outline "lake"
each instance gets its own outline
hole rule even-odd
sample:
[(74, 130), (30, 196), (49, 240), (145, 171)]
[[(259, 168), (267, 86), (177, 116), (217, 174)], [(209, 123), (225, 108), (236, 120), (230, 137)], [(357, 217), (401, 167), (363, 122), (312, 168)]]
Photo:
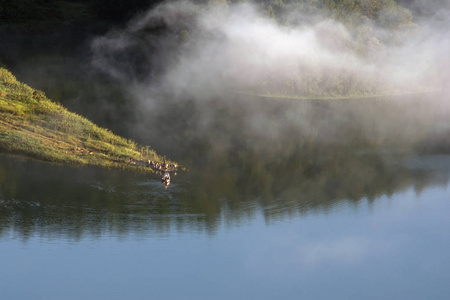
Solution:
[(0, 299), (383, 299), (447, 299), (450, 292), (450, 217), (450, 155), (448, 95), (411, 95), (388, 98), (317, 101), (261, 98), (229, 92), (219, 98), (195, 99), (153, 94), (146, 81), (129, 75), (131, 84), (124, 86), (91, 68), (89, 43), (67, 48), (74, 35), (18, 36), (4, 34), (6, 43), (0, 54), (18, 79), (45, 92), (52, 99), (114, 132), (147, 145), (190, 168), (172, 177), (171, 186), (166, 191), (157, 174), (143, 174), (91, 167), (71, 168), (0, 155)]
[[(314, 171), (290, 161), (295, 167), (289, 172), (280, 166), (273, 178), (255, 171), (254, 163), (210, 167), (177, 174), (166, 191), (157, 174), (148, 175), (94, 168), (73, 168), (41, 163), (16, 157), (0, 156), (0, 291), (1, 299), (329, 299), (447, 299), (450, 289), (450, 242), (448, 238), (450, 202), (450, 155), (389, 155), (366, 151), (322, 161), (314, 160)], [(280, 184), (268, 184), (279, 178)]]

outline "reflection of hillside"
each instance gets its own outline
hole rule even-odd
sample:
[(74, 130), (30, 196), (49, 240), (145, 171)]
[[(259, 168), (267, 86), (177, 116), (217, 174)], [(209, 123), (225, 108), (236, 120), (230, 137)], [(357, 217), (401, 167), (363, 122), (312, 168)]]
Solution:
[(107, 232), (120, 235), (128, 232), (141, 231), (159, 233), (165, 233), (175, 226), (180, 226), (184, 228), (205, 223), (195, 219), (204, 219), (204, 216), (186, 214), (187, 210), (183, 206), (183, 202), (165, 193), (156, 176), (151, 177), (98, 169), (94, 168), (75, 169), (38, 163), (30, 161), (21, 161), (1, 157), (0, 170), (0, 231), (6, 231), (11, 229), (25, 237), (36, 233), (51, 237), (61, 235), (76, 239), (86, 235), (101, 235)]
[[(385, 194), (389, 195), (413, 187), (418, 193), (427, 186), (438, 182), (446, 183), (448, 174), (438, 177), (436, 172), (432, 170), (425, 172), (406, 168), (393, 162), (401, 157), (391, 157), (374, 152), (355, 152), (350, 149), (334, 147), (314, 148), (309, 153), (301, 152), (291, 152), (289, 157), (282, 157), (280, 161), (270, 160), (262, 161), (255, 157), (247, 156), (234, 165), (234, 168), (229, 168), (224, 165), (214, 164), (204, 172), (202, 179), (203, 187), (202, 191), (204, 195), (219, 195), (230, 214), (230, 218), (249, 215), (256, 210), (262, 210), (267, 218), (297, 214), (305, 214), (318, 211), (331, 209), (340, 203), (357, 203), (363, 200), (374, 201), (380, 196)], [(219, 161), (227, 161), (222, 156)], [(235, 162), (235, 157), (230, 159)]]
[(448, 130), (448, 114), (426, 99), (412, 97), (371, 101), (350, 100), (334, 101), (289, 101), (273, 99), (238, 99), (223, 101), (207, 101), (200, 106), (194, 102), (172, 103), (143, 112), (149, 115), (142, 124), (143, 131), (135, 130), (143, 141), (157, 144), (160, 151), (170, 153), (179, 160), (190, 164), (191, 171), (174, 177), (170, 189), (166, 192), (155, 174), (149, 177), (93, 168), (74, 169), (0, 157), (0, 232), (13, 231), (25, 237), (35, 234), (51, 237), (60, 235), (75, 239), (88, 235), (156, 234), (163, 235), (173, 231), (196, 231), (213, 233), (222, 221), (235, 224), (263, 213), (267, 220), (330, 210), (343, 203), (357, 204), (364, 201), (374, 201), (381, 195), (388, 195), (409, 188), (419, 191), (434, 183), (447, 183), (449, 173), (434, 169), (409, 169), (393, 162), (401, 155), (385, 153), (414, 153), (419, 149), (429, 152), (449, 153), (445, 142)]
[(268, 220), (329, 210), (340, 203), (358, 203), (364, 199), (375, 201), (379, 195), (394, 193), (412, 187), (419, 191), (428, 185), (440, 182), (446, 183), (447, 177), (436, 177), (432, 172), (414, 171), (391, 164), (376, 153), (355, 154), (346, 149), (329, 147), (312, 149), (308, 152), (288, 151), (280, 154), (280, 161), (267, 154), (262, 161), (260, 156), (248, 154), (236, 155), (225, 152), (211, 156), (205, 168), (176, 176), (170, 190), (166, 192), (157, 178), (96, 169), (73, 169), (1, 157), (0, 170), (0, 232), (12, 231), (24, 237), (36, 234), (47, 237), (64, 236), (75, 240), (87, 235), (100, 236), (106, 233), (114, 235), (133, 234), (148, 234), (165, 235), (172, 231), (196, 231), (213, 233), (223, 219), (230, 224), (249, 219), (263, 212)]

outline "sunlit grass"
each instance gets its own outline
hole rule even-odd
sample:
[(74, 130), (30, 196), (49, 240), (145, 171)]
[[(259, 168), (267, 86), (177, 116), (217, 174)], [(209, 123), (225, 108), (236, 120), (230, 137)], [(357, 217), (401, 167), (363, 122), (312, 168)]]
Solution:
[[(165, 159), (149, 147), (138, 146), (134, 141), (116, 135), (107, 129), (100, 127), (83, 117), (69, 111), (62, 106), (49, 100), (43, 92), (35, 90), (19, 81), (5, 68), (0, 68), (0, 151), (23, 154), (38, 159), (54, 162), (81, 165), (88, 164), (122, 168), (140, 168), (127, 162), (131, 159), (137, 161), (141, 160), (164, 161)], [(167, 160), (170, 164), (175, 163)]]

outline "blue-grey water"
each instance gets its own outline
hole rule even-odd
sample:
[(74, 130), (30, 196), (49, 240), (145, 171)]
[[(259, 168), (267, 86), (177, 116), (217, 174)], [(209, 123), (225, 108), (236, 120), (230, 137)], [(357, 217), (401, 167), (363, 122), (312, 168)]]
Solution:
[[(89, 41), (77, 46), (77, 33), (44, 36), (40, 35), (22, 36), (3, 32), (0, 56), (19, 80), (45, 92), (48, 97), (116, 133), (152, 146), (159, 152), (187, 164), (191, 171), (175, 175), (168, 190), (160, 183), (160, 176), (93, 168), (70, 168), (0, 155), (0, 300), (53, 299), (331, 299), (339, 300), (368, 299), (420, 299), (447, 300), (450, 294), (450, 189), (449, 99), (447, 91), (436, 95), (400, 96), (393, 99), (358, 99), (338, 101), (288, 101), (229, 94), (220, 99), (176, 101), (164, 94), (158, 102), (141, 105), (130, 94), (130, 90), (92, 69)], [(130, 81), (139, 80), (139, 76), (131, 76)]]
[[(350, 183), (325, 166), (334, 175), (316, 176), (314, 180), (306, 183), (294, 180), (275, 192), (261, 193), (234, 185), (234, 191), (229, 191), (229, 178), (207, 179), (194, 172), (178, 174), (167, 191), (160, 182), (158, 175), (146, 175), (91, 168), (75, 169), (2, 156), (0, 166), (0, 299), (359, 299), (447, 299), (450, 292), (450, 219), (449, 156), (410, 156), (400, 159), (379, 161), (373, 157), (360, 159), (365, 168), (363, 174), (351, 178)], [(317, 181), (333, 181), (334, 186), (324, 193)], [(380, 174), (370, 173), (372, 164)]]

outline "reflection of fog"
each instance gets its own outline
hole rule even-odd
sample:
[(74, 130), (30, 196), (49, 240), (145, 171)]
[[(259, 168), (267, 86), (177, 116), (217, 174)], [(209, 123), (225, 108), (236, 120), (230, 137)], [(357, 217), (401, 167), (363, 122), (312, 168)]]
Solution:
[[(290, 232), (286, 233), (280, 233), (278, 238), (272, 238), (272, 242), (268, 245), (264, 252), (253, 251), (250, 257), (246, 258), (247, 268), (258, 272), (261, 265), (267, 264), (268, 256), (274, 253), (283, 253), (283, 257), (276, 259), (276, 261), (283, 260), (283, 268), (284, 270), (293, 269), (303, 269), (307, 268), (314, 269), (320, 267), (320, 265), (356, 265), (362, 261), (366, 260), (368, 256), (377, 251), (380, 251), (383, 246), (375, 244), (369, 238), (360, 236), (333, 237), (329, 236), (325, 237), (307, 239), (297, 232)], [(283, 270), (275, 270), (282, 272)], [(334, 231), (333, 234), (338, 234)]]
[(316, 146), (307, 151), (295, 151), (279, 152), (277, 156), (249, 151), (240, 154), (218, 151), (208, 157), (208, 162), (188, 172), (175, 176), (169, 189), (165, 190), (158, 175), (142, 175), (95, 168), (74, 169), (12, 158), (1, 157), (0, 170), (0, 230), (4, 233), (13, 232), (26, 238), (36, 234), (51, 238), (62, 236), (77, 240), (84, 236), (121, 235), (135, 234), (164, 236), (173, 232), (195, 232), (213, 234), (223, 221), (228, 226), (236, 226), (262, 214), (268, 224), (279, 219), (331, 211), (344, 204), (358, 205), (362, 201), (374, 202), (382, 195), (390, 195), (409, 188), (419, 192), (428, 186), (438, 184), (447, 184), (449, 172), (411, 168), (409, 162), (411, 158), (399, 161), (398, 156), (381, 155), (374, 151), (353, 151), (340, 147), (320, 147)]

